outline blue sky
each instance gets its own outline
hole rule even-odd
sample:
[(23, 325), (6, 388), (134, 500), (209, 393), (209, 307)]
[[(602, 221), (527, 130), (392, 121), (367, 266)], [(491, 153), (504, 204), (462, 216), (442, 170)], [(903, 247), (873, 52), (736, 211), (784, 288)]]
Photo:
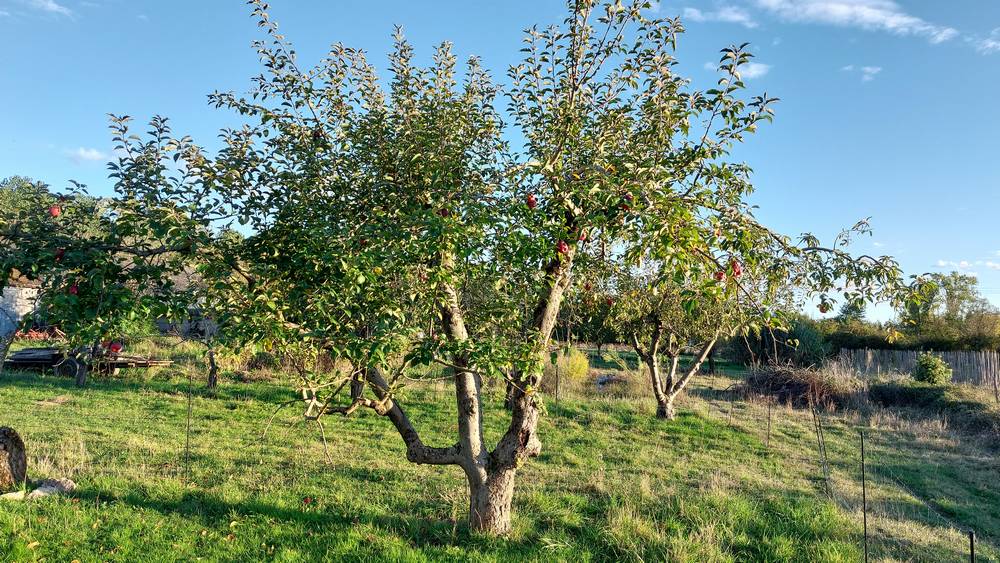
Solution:
[[(689, 0), (662, 2), (657, 8), (661, 15), (681, 15), (688, 29), (680, 44), (681, 69), (700, 89), (710, 87), (719, 48), (749, 40), (757, 57), (748, 73), (750, 90), (780, 97), (775, 122), (753, 137), (737, 156), (754, 166), (760, 218), (788, 235), (811, 230), (827, 240), (841, 228), (870, 215), (876, 235), (857, 244), (856, 251), (895, 255), (908, 273), (957, 270), (978, 275), (985, 295), (1000, 306), (1000, 237), (996, 233), (1000, 194), (1000, 0)], [(143, 120), (154, 114), (167, 115), (178, 133), (191, 134), (199, 143), (212, 147), (218, 128), (237, 123), (235, 117), (207, 107), (205, 95), (214, 90), (243, 90), (259, 68), (250, 45), (257, 32), (243, 1), (0, 0), (0, 176), (25, 174), (62, 189), (70, 178), (87, 183), (96, 194), (110, 191), (104, 164), (112, 150), (105, 114), (122, 112)], [(439, 41), (452, 40), (459, 55), (479, 54), (498, 79), (518, 59), (522, 28), (561, 20), (565, 4), (555, 0), (323, 2), (272, 0), (271, 12), (306, 63), (316, 62), (334, 41), (369, 50), (371, 60), (383, 68), (393, 26), (398, 23), (424, 58)]]

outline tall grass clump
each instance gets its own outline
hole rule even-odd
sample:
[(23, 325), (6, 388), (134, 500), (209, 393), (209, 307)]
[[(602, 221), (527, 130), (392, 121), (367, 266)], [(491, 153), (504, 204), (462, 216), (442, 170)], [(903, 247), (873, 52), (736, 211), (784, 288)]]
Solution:
[(553, 353), (544, 365), (544, 375), (541, 386), (543, 391), (549, 393), (555, 393), (558, 384), (560, 393), (572, 390), (578, 390), (587, 383), (590, 370), (590, 363), (587, 355), (583, 352), (574, 347), (564, 347)]

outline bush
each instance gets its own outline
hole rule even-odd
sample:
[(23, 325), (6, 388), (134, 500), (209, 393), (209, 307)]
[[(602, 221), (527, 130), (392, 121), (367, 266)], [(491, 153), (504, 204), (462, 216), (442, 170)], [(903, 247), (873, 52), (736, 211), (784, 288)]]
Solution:
[(797, 407), (805, 407), (811, 404), (826, 408), (841, 406), (849, 406), (856, 402), (858, 390), (862, 387), (860, 381), (850, 375), (831, 369), (819, 369), (799, 368), (792, 366), (770, 365), (750, 370), (743, 384), (735, 390), (746, 398), (757, 396), (773, 397), (778, 403), (791, 405)]
[(916, 368), (913, 373), (913, 377), (915, 381), (937, 385), (942, 385), (950, 383), (952, 379), (952, 370), (945, 361), (938, 356), (928, 352), (923, 352), (918, 355)]
[(541, 386), (543, 391), (551, 393), (556, 391), (557, 380), (562, 391), (578, 387), (587, 381), (590, 370), (588, 355), (575, 348), (570, 347), (559, 350), (555, 355), (555, 364), (550, 360), (546, 362)]

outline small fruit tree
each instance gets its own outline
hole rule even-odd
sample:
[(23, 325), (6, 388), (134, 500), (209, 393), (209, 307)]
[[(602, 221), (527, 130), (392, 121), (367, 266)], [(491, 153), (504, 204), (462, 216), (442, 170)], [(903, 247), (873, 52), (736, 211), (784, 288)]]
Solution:
[[(249, 95), (215, 94), (213, 102), (250, 118), (247, 126), (224, 132), (225, 149), (200, 169), (207, 189), (219, 193), (253, 234), (203, 270), (216, 272), (211, 286), (225, 335), (305, 359), (299, 369), (310, 418), (367, 407), (392, 420), (407, 447), (409, 461), (460, 466), (470, 486), (469, 525), (476, 531), (501, 535), (510, 529), (515, 475), (528, 459), (539, 454), (539, 385), (553, 330), (578, 257), (620, 247), (627, 234), (665, 220), (671, 229), (709, 203), (743, 194), (721, 194), (698, 183), (677, 185), (677, 168), (713, 170), (719, 144), (739, 142), (741, 132), (768, 115), (768, 98), (738, 103), (729, 87), (706, 92), (686, 91), (687, 81), (674, 72), (673, 48), (682, 27), (678, 20), (646, 18), (647, 3), (572, 1), (564, 25), (527, 31), (523, 62), (510, 68), (506, 113), (496, 109), (498, 89), (473, 58), (460, 81), (449, 45), (440, 46), (429, 69), (414, 66), (411, 47), (398, 35), (386, 91), (361, 52), (336, 44), (321, 65), (303, 71), (261, 2), (254, 2), (254, 15), (269, 37), (256, 45), (266, 70)], [(458, 414), (456, 442), (439, 448), (425, 444), (392, 392), (410, 369), (429, 364), (443, 365), (453, 377)], [(507, 429), (494, 445), (485, 441), (483, 386), (488, 378), (509, 382)], [(712, 144), (689, 134), (698, 119), (728, 124)], [(325, 357), (344, 368), (325, 375), (318, 359)], [(733, 69), (750, 58), (741, 50), (733, 56)]]
[(77, 185), (65, 194), (55, 195), (42, 185), (28, 192), (13, 211), (0, 217), (0, 286), (13, 270), (42, 283), (37, 306), (38, 315), (67, 334), (69, 360), (77, 368), (77, 384), (85, 384), (88, 366), (104, 342), (113, 349), (136, 320), (183, 315), (190, 301), (187, 294), (175, 290), (172, 280), (209, 239), (209, 228), (217, 208), (216, 201), (203, 199), (204, 193), (193, 191), (192, 168), (170, 167), (171, 157), (198, 153), (187, 140), (172, 140), (165, 120), (152, 120), (149, 142), (141, 142), (129, 133), (128, 118), (112, 118), (112, 131), (120, 156), (109, 165), (116, 183), (114, 196), (103, 198), (88, 196), (85, 186)]

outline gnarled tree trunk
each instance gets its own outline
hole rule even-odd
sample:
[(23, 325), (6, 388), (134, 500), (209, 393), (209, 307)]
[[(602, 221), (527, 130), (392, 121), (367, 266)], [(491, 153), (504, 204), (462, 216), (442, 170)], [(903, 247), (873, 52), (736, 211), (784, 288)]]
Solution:
[(470, 494), (469, 523), (470, 529), (474, 532), (490, 535), (504, 535), (510, 532), (512, 523), (512, 508), (516, 469), (504, 469), (491, 474), (487, 473), (484, 480), (478, 477), (470, 477), (469, 482)]
[(17, 432), (8, 427), (0, 427), (0, 493), (6, 492), (21, 486), (26, 482), (26, 472), (27, 468), (25, 446)]
[(657, 404), (656, 417), (664, 419), (672, 420), (676, 417), (675, 400), (712, 351), (717, 340), (715, 337), (705, 345), (695, 363), (682, 375), (678, 377), (677, 370), (680, 358), (676, 352), (669, 353), (671, 361), (669, 372), (664, 376), (659, 361), (659, 342), (662, 334), (657, 330), (653, 334), (650, 349), (644, 349), (641, 345), (637, 335), (633, 335), (633, 347), (638, 356), (645, 364), (649, 373), (651, 386)]

